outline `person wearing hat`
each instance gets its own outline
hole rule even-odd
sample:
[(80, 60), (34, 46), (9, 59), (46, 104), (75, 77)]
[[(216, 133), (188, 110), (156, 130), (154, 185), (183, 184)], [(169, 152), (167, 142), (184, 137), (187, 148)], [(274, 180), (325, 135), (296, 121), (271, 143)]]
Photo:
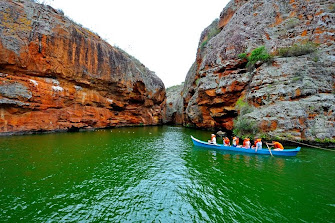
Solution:
[(217, 144), (216, 141), (216, 135), (215, 134), (211, 134), (211, 140), (208, 140), (209, 143), (213, 144)]

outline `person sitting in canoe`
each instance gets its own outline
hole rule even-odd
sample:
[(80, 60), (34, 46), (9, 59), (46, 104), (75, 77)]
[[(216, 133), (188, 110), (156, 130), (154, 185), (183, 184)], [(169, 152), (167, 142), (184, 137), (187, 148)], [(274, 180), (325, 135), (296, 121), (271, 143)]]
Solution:
[(233, 136), (233, 145), (234, 147), (238, 147), (239, 145), (239, 138), (235, 136), (234, 138)]
[(230, 141), (228, 137), (225, 137), (224, 140), (224, 146), (230, 146)]
[(257, 138), (255, 138), (254, 141), (254, 145), (251, 146), (252, 149), (255, 149), (256, 147), (257, 142)]
[(255, 139), (255, 146), (252, 146), (252, 149), (255, 149), (256, 152), (258, 152), (256, 151), (262, 149), (262, 141), (259, 137), (258, 139)]
[(208, 140), (208, 143), (214, 144), (218, 144), (216, 142), (216, 135), (215, 134), (211, 134), (211, 138), (212, 139)]
[(250, 144), (250, 139), (249, 138), (245, 138), (243, 142), (243, 148), (248, 149), (250, 149), (251, 143)]
[(246, 137), (243, 141), (242, 148), (246, 148), (246, 145), (247, 139)]
[(282, 144), (276, 141), (272, 141), (272, 143), (268, 143), (268, 145), (273, 145), (274, 147), (273, 151), (274, 150), (276, 151), (280, 151), (284, 150), (284, 148)]

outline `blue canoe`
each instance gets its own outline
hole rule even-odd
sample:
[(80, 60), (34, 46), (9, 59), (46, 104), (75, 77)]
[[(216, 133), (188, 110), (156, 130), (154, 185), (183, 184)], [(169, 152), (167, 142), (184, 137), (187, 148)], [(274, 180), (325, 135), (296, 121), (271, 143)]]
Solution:
[[(213, 144), (199, 140), (191, 136), (193, 143), (195, 146), (208, 148), (226, 151), (232, 151), (240, 153), (263, 154), (261, 155), (271, 155), (268, 149), (266, 148), (259, 150), (257, 152), (253, 149), (248, 149), (237, 147), (229, 146), (225, 146), (221, 144)], [(271, 150), (272, 154), (275, 156), (296, 156), (299, 151), (300, 151), (301, 147), (298, 147), (294, 149), (286, 149), (279, 151)]]

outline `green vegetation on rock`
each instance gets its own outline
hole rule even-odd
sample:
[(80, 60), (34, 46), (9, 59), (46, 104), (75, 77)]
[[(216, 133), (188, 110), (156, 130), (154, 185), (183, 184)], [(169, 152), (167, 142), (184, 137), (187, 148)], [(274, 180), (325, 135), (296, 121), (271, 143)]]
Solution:
[(177, 90), (182, 86), (184, 86), (184, 82), (183, 82), (179, 85), (174, 85), (167, 88), (166, 87), (166, 91), (172, 91)]
[(247, 67), (253, 66), (259, 61), (264, 62), (268, 62), (271, 58), (271, 57), (267, 52), (267, 51), (264, 46), (261, 46), (253, 50), (248, 58), (248, 62)]
[(200, 81), (200, 79), (199, 77), (196, 81), (196, 86), (198, 86)]
[(281, 57), (291, 57), (305, 55), (316, 51), (318, 46), (319, 46), (318, 44), (311, 42), (306, 42), (308, 43), (299, 44), (295, 44), (291, 46), (287, 47), (284, 47), (277, 50), (277, 55)]
[(261, 46), (253, 50), (250, 54), (250, 56), (247, 56), (247, 53), (242, 53), (237, 56), (241, 59), (247, 59), (248, 61), (247, 65), (245, 66), (252, 69), (257, 62), (259, 61), (264, 63), (270, 61), (272, 57), (270, 56), (265, 48), (265, 46)]
[(233, 133), (238, 136), (243, 138), (247, 137), (252, 138), (257, 134), (259, 133), (259, 129), (256, 122), (249, 117), (246, 116), (246, 114), (250, 113), (253, 111), (253, 107), (247, 102), (246, 102), (244, 98), (240, 98), (236, 103), (236, 107), (240, 112), (238, 117), (234, 120), (234, 124)]
[(322, 139), (317, 138), (315, 141), (321, 143), (330, 143), (335, 144), (335, 139), (328, 138)]
[(248, 59), (248, 57), (246, 53), (242, 53), (238, 55), (238, 58), (241, 59)]
[(244, 115), (252, 112), (253, 111), (253, 107), (249, 105), (249, 103), (245, 101), (244, 97), (240, 98), (239, 98), (236, 103), (235, 108), (236, 108), (240, 111), (240, 115)]
[(218, 20), (217, 18), (216, 20), (214, 20), (210, 27), (211, 27), (209, 31), (208, 32), (208, 33), (200, 45), (200, 49), (202, 49), (207, 45), (208, 41), (214, 37), (218, 34), (220, 33), (221, 29), (219, 29), (217, 28)]
[(238, 136), (243, 138), (247, 137), (252, 138), (259, 132), (259, 130), (256, 124), (256, 122), (247, 117), (241, 116), (238, 117), (238, 118), (234, 120), (234, 126), (233, 133)]
[(207, 44), (208, 40), (207, 38), (206, 40), (205, 40), (201, 43), (200, 48), (203, 49), (206, 44)]

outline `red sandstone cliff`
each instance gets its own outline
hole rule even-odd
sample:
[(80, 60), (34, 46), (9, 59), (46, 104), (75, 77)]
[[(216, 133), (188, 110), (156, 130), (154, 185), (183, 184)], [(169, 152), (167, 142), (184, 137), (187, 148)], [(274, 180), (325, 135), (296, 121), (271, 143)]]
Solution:
[(118, 48), (112, 47), (98, 36), (74, 23), (52, 8), (48, 6), (37, 4), (30, 1), (14, 0), (0, 0), (0, 133), (61, 130), (84, 128), (95, 128), (134, 125), (156, 125), (162, 123), (162, 115), (165, 111), (165, 89), (163, 83), (157, 76), (138, 61)]
[[(335, 138), (335, 1), (327, 0), (312, 0), (308, 1), (300, 0), (281, 1), (269, 0), (232, 0), (223, 10), (220, 16), (220, 20), (216, 21), (203, 31), (199, 44), (196, 62), (190, 70), (185, 81), (183, 92), (183, 111), (179, 116), (183, 118), (184, 125), (194, 126), (200, 128), (212, 128), (232, 130), (234, 124), (233, 120), (240, 114), (235, 104), (240, 99), (245, 98), (254, 109), (246, 117), (255, 121), (262, 132), (298, 139), (310, 140), (330, 138)], [(258, 62), (255, 69), (247, 70), (245, 59), (239, 59), (238, 55), (245, 52), (249, 53), (260, 46), (264, 46), (273, 58), (271, 63)], [(308, 43), (318, 48), (298, 55), (280, 55), (278, 50), (291, 48), (295, 46), (308, 46)]]

